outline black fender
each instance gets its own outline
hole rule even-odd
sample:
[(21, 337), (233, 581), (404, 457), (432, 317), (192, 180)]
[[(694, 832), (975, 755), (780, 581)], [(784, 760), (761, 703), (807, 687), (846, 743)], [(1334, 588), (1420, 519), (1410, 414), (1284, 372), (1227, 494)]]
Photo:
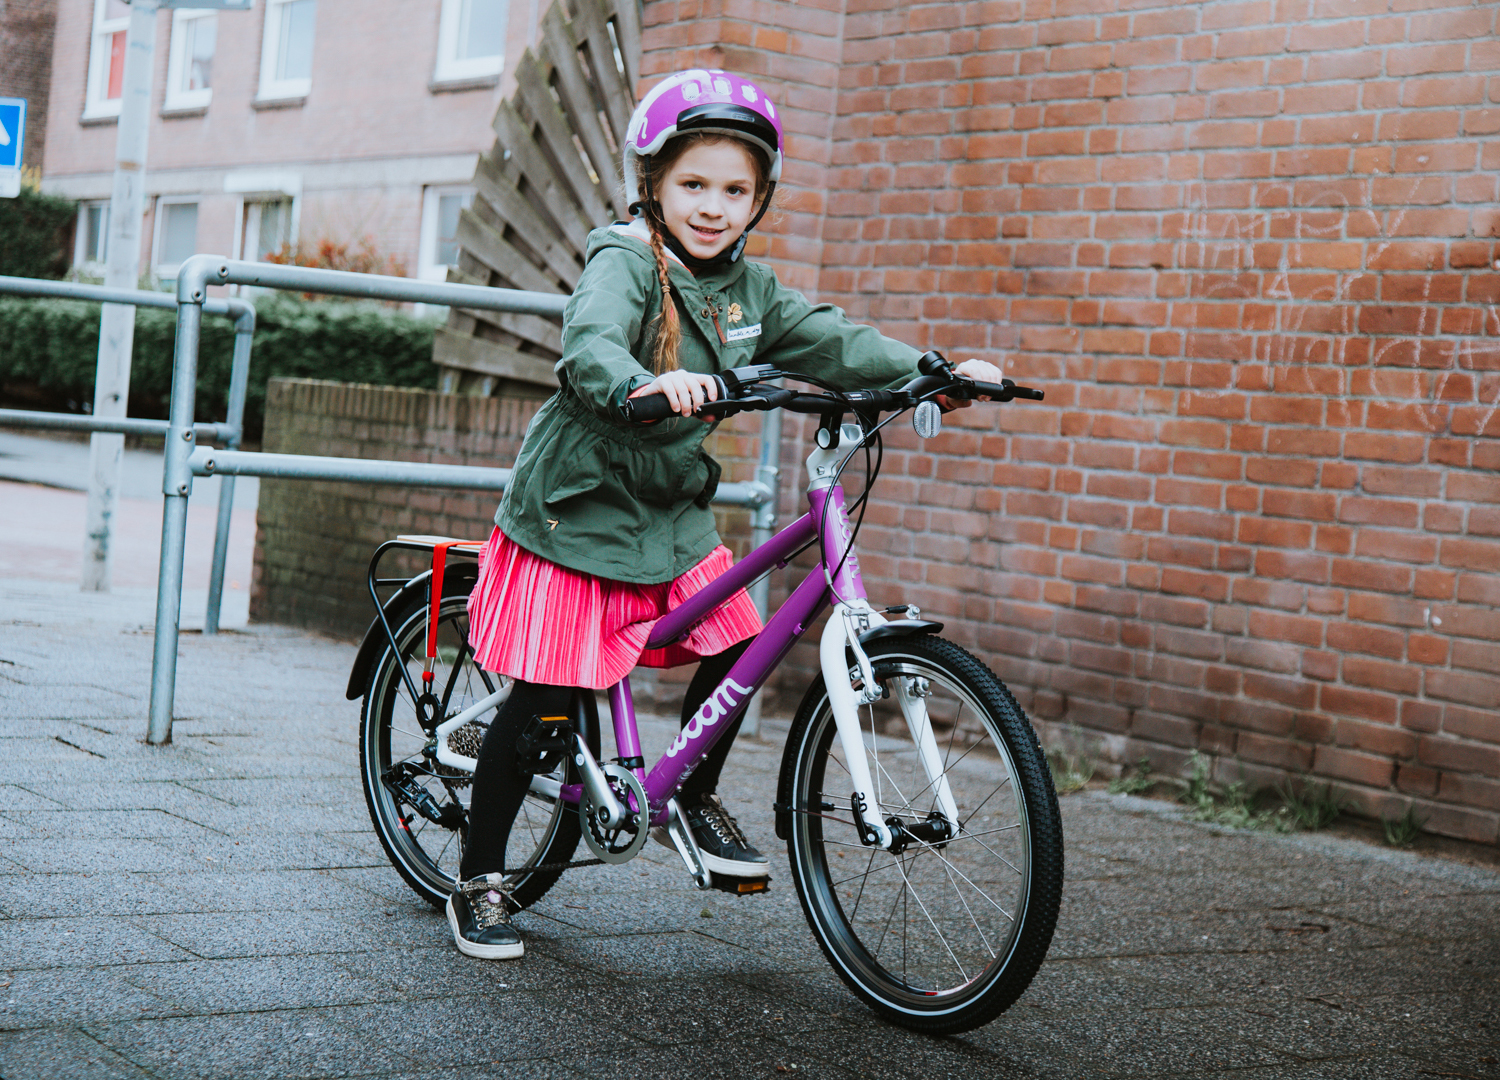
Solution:
[[(346, 699), (358, 700), (365, 692), (373, 665), (388, 643), (385, 631), (378, 616), (373, 619), (359, 646), (346, 689)], [(382, 608), (394, 631), (399, 621), (398, 616), (409, 604), (426, 602), (431, 570), (429, 569), (411, 579), (382, 604)], [(448, 567), (444, 576), (443, 587), (445, 596), (471, 592), (477, 579), (478, 570), (476, 565)]]
[(890, 637), (911, 635), (940, 633), (945, 625), (940, 622), (915, 619), (890, 620), (884, 624), (872, 628), (857, 636), (861, 645), (867, 645)]

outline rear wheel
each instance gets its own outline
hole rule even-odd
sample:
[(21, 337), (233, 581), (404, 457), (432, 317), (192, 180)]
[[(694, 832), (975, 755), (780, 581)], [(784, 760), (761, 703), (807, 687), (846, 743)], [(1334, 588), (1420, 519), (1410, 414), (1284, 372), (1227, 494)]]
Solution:
[[(860, 709), (866, 751), (876, 792), (866, 815), (909, 831), (903, 851), (895, 852), (862, 845), (851, 807), (852, 782), (821, 676), (807, 692), (790, 732), (779, 793), (793, 876), (810, 926), (829, 960), (850, 989), (888, 1019), (907, 1027), (945, 1035), (985, 1024), (1011, 1005), (1030, 983), (1050, 946), (1061, 896), (1063, 843), (1056, 798), (1045, 759), (1024, 713), (1000, 681), (972, 655), (942, 639), (923, 636), (881, 640), (867, 650), (885, 697)], [(903, 695), (929, 716), (941, 767), (925, 767), (900, 700)], [(951, 794), (951, 802), (939, 797), (939, 776)]]
[[(437, 762), (434, 728), (509, 682), (478, 667), (467, 642), (467, 595), (473, 584), (473, 574), (450, 576), (439, 610), (436, 661), (425, 729), (402, 668), (421, 694), (427, 631), (427, 604), (420, 598), (387, 616), (393, 626), (396, 651), (387, 646), (374, 664), (363, 702), (359, 746), (362, 782), (371, 820), (389, 859), (410, 887), (435, 907), (444, 906), (458, 874), (467, 827), (472, 774)], [(559, 878), (561, 871), (529, 871), (526, 867), (569, 861), (581, 836), (576, 811), (554, 799), (531, 792), (522, 803), (508, 841), (505, 866), (518, 868), (507, 875), (516, 905), (525, 908), (539, 899)], [(450, 747), (464, 756), (476, 757), (494, 710), (448, 735)], [(574, 720), (586, 731), (596, 731), (590, 700), (579, 699)], [(559, 764), (552, 778), (565, 783), (564, 767)]]

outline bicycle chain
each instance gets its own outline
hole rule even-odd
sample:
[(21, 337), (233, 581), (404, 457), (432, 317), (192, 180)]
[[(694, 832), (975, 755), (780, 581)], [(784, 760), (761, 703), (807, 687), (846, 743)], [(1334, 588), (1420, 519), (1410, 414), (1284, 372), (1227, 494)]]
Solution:
[(597, 858), (593, 858), (565, 863), (552, 863), (520, 868), (526, 873), (547, 872), (561, 872), (571, 869), (604, 864), (604, 860)]

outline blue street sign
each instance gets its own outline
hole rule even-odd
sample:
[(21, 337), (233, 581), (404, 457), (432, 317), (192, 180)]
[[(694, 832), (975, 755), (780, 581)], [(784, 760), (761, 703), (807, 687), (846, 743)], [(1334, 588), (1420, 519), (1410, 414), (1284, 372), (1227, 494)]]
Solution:
[(20, 169), (22, 162), (22, 151), (25, 127), (26, 99), (17, 98), (0, 98), (0, 169)]

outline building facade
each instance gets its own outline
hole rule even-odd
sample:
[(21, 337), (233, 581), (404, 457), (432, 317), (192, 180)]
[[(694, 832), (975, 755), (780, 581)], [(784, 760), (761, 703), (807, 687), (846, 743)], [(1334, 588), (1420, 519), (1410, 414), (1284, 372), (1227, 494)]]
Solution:
[(0, 0), (0, 97), (19, 97), (27, 100), (27, 121), (22, 164), (24, 168), (41, 170), (44, 153), (55, 18), (57, 0)]
[[(455, 255), (452, 239), (478, 154), (494, 141), (489, 125), (515, 63), (536, 33), (542, 0), (254, 0), (251, 11), (163, 10), (158, 16), (141, 266), (168, 280), (185, 257), (199, 252), (256, 260), (292, 247), (307, 253), (328, 245), (345, 248), (390, 271), (442, 280)], [(103, 263), (129, 9), (121, 0), (58, 0), (42, 183), (45, 190), (81, 201), (73, 264), (87, 271)]]

